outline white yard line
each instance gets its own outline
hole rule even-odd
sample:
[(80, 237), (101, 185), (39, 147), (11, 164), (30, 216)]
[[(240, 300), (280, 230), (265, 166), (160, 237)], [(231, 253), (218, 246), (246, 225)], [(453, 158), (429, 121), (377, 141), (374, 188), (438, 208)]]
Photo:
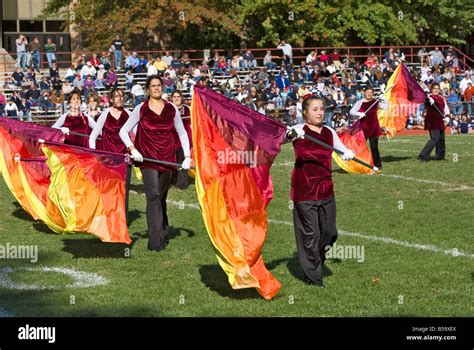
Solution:
[[(427, 136), (427, 140), (425, 141), (418, 141), (399, 139), (393, 139), (389, 141), (380, 142), (379, 144), (386, 144), (399, 142), (402, 143), (409, 143), (424, 144), (428, 141), (429, 137), (428, 133)], [(446, 141), (446, 144), (453, 144), (466, 145), (470, 145), (473, 143), (469, 142), (451, 141)]]
[[(416, 243), (405, 241), (396, 240), (391, 238), (375, 236), (367, 235), (356, 232), (351, 232), (343, 230), (338, 229), (338, 233), (342, 236), (346, 236), (367, 239), (367, 240), (383, 242), (384, 243), (396, 245), (414, 249), (434, 252), (438, 253), (442, 253), (446, 255), (455, 257), (459, 256), (463, 256), (467, 257), (474, 258), (474, 254), (465, 253), (461, 251), (456, 248), (448, 249), (444, 249), (431, 245)], [(282, 224), (290, 226), (293, 226), (293, 223), (285, 221), (273, 220), (269, 220), (269, 223), (278, 224)]]
[(402, 180), (418, 182), (419, 183), (433, 184), (458, 190), (474, 190), (474, 187), (462, 184), (457, 184), (439, 181), (423, 179), (421, 179), (399, 175), (389, 174), (385, 174), (381, 173), (383, 174), (377, 174), (380, 176), (393, 178)]
[[(360, 238), (373, 241), (377, 241), (382, 242), (388, 244), (396, 245), (408, 248), (425, 251), (430, 251), (436, 253), (442, 253), (446, 255), (456, 257), (460, 256), (465, 257), (474, 258), (474, 254), (463, 252), (456, 248), (446, 249), (440, 248), (433, 245), (428, 244), (416, 243), (411, 242), (392, 239), (392, 238), (368, 235), (356, 232), (352, 232), (343, 230), (338, 230), (338, 233), (342, 236), (346, 236)], [(190, 208), (200, 210), (199, 204), (195, 203), (185, 203), (182, 201), (168, 200), (167, 203), (172, 205)], [(294, 226), (292, 222), (276, 220), (269, 219), (268, 222), (272, 224), (282, 224), (290, 226)]]

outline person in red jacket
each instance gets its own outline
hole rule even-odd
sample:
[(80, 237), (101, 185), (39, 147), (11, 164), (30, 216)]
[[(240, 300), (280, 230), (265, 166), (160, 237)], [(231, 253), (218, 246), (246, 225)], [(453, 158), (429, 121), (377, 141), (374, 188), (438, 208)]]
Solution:
[[(188, 137), (190, 148), (192, 148), (192, 138), (190, 112), (190, 107), (184, 104), (184, 97), (180, 90), (175, 90), (171, 95), (171, 101), (178, 109), (180, 113), (182, 119), (183, 125), (186, 130)], [(177, 188), (181, 189), (185, 189), (189, 186), (188, 179), (188, 171), (182, 169), (174, 172), (172, 182)], [(176, 148), (176, 158), (178, 163), (182, 163), (184, 159), (183, 149), (179, 140), (178, 134), (174, 131), (174, 140)]]
[(436, 147), (436, 155), (432, 160), (444, 160), (446, 148), (445, 145), (445, 129), (444, 118), (449, 115), (449, 108), (446, 101), (440, 94), (440, 86), (437, 82), (431, 85), (431, 92), (426, 101), (426, 115), (424, 124), (425, 130), (429, 130), (430, 136), (430, 140), (429, 140), (417, 158), (421, 161), (429, 161), (432, 150)]
[[(53, 128), (59, 129), (66, 135), (64, 143), (84, 147), (89, 147), (88, 137), (96, 124), (93, 118), (80, 111), (81, 101), (81, 94), (77, 91), (73, 91), (70, 95), (68, 101), (69, 111), (65, 113), (56, 121), (52, 127)], [(70, 132), (82, 134), (84, 136), (74, 135), (70, 135)]]
[(323, 288), (323, 266), (325, 259), (325, 254), (337, 239), (336, 218), (336, 205), (332, 177), (332, 150), (315, 143), (305, 138), (306, 134), (344, 152), (343, 159), (349, 160), (354, 158), (354, 152), (346, 148), (332, 128), (323, 125), (324, 115), (324, 102), (322, 98), (312, 95), (304, 99), (302, 107), (305, 123), (293, 126), (290, 130), (287, 137), (292, 138), (295, 155), (295, 165), (291, 177), (291, 198), (294, 204), (293, 217), (299, 262), (304, 273), (306, 282)]
[[(172, 173), (175, 168), (171, 166), (149, 162), (146, 158), (176, 163), (176, 147), (174, 141), (174, 131), (177, 132), (184, 156), (181, 168), (186, 170), (190, 169), (191, 162), (189, 140), (179, 111), (175, 105), (162, 98), (163, 86), (162, 78), (154, 74), (146, 79), (145, 88), (148, 93), (148, 98), (134, 109), (127, 121), (121, 129), (119, 134), (122, 141), (129, 150), (134, 161), (141, 169), (146, 197), (146, 212), (148, 231), (148, 249), (160, 252), (168, 245), (168, 234), (169, 230), (166, 206), (166, 200), (172, 177)], [(137, 125), (137, 130), (135, 142), (131, 141), (129, 134)]]
[(372, 157), (373, 157), (374, 165), (380, 169), (382, 168), (382, 163), (380, 153), (378, 147), (378, 143), (379, 137), (382, 133), (377, 114), (379, 108), (386, 110), (388, 106), (385, 100), (380, 101), (373, 99), (374, 90), (371, 86), (365, 87), (364, 98), (356, 102), (350, 111), (350, 115), (359, 118), (361, 127), (363, 131), (366, 140), (369, 140)]

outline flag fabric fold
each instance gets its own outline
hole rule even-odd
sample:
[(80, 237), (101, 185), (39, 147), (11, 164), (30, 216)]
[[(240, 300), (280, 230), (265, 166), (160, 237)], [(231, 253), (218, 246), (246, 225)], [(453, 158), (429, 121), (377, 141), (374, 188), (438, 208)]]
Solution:
[(264, 264), (261, 253), (266, 236), (268, 224), (266, 209), (273, 196), (273, 186), (269, 172), (274, 159), (280, 150), (280, 146), (286, 134), (286, 126), (247, 108), (209, 89), (195, 86), (191, 113), (197, 196), (200, 204), (205, 225), (214, 248), (220, 265), (228, 276), (229, 282), (234, 289), (247, 288), (255, 288), (267, 300), (272, 299), (281, 288), (281, 283), (273, 277)]
[[(414, 114), (420, 105), (424, 103), (426, 96), (423, 90), (407, 69), (404, 64), (399, 64), (387, 82), (387, 89), (384, 97), (388, 103), (388, 110), (378, 109), (378, 117), (381, 127), (389, 137), (393, 137), (398, 132), (404, 129), (409, 115)], [(389, 91), (388, 87), (393, 86)]]
[[(125, 219), (125, 176), (127, 164), (124, 155), (113, 154), (62, 144), (64, 137), (61, 131), (42, 126), (0, 117), (0, 170), (7, 186), (25, 211), (31, 215), (33, 219), (42, 221), (53, 231), (59, 233), (85, 232), (95, 235), (105, 242), (131, 243)], [(39, 138), (45, 140), (46, 144), (42, 145), (38, 142)]]
[(125, 185), (127, 164), (123, 155), (108, 152), (91, 150), (76, 146), (49, 142), (45, 142), (42, 149), (47, 158), (46, 163), (51, 171), (51, 182), (49, 193), (51, 200), (56, 204), (63, 216), (66, 224), (64, 232), (81, 232), (93, 234), (98, 237), (104, 242), (123, 243), (130, 244), (131, 240), (128, 231), (125, 212)]
[[(344, 145), (355, 152), (356, 157), (364, 161), (373, 167), (374, 165), (373, 159), (369, 149), (359, 120), (357, 120), (352, 126), (338, 133), (338, 135)], [(352, 160), (348, 161), (343, 160), (335, 151), (332, 154), (333, 159), (340, 168), (350, 173), (372, 174), (373, 170)]]

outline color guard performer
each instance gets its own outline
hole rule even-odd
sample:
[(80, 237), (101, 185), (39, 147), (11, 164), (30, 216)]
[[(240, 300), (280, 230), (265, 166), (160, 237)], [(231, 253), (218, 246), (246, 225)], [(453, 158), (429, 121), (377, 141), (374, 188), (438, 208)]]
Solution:
[[(144, 157), (176, 163), (176, 148), (174, 142), (173, 130), (176, 130), (184, 153), (183, 169), (189, 170), (191, 162), (189, 140), (178, 109), (171, 103), (162, 98), (162, 80), (158, 75), (148, 77), (145, 87), (149, 95), (148, 99), (136, 107), (128, 120), (120, 131), (120, 137), (142, 170), (144, 186), (147, 200), (146, 211), (148, 231), (148, 250), (162, 251), (168, 243), (168, 221), (166, 209), (166, 199), (172, 176), (173, 167), (144, 161)], [(131, 140), (129, 134), (138, 124), (135, 145)]]
[(444, 117), (450, 114), (448, 105), (444, 97), (440, 95), (440, 86), (437, 82), (431, 85), (431, 93), (428, 97), (426, 103), (426, 115), (424, 125), (425, 130), (429, 130), (430, 138), (417, 158), (421, 161), (429, 161), (432, 150), (436, 147), (436, 155), (432, 160), (444, 160), (446, 148), (445, 143), (445, 128)]
[(288, 133), (288, 138), (292, 138), (295, 152), (295, 165), (291, 178), (291, 198), (294, 203), (293, 215), (298, 257), (305, 276), (305, 282), (323, 287), (323, 266), (325, 259), (325, 254), (337, 239), (336, 220), (336, 206), (332, 178), (332, 151), (305, 138), (305, 134), (313, 137), (344, 152), (343, 159), (349, 160), (354, 158), (354, 152), (346, 148), (332, 128), (323, 125), (324, 115), (324, 100), (313, 95), (304, 99), (302, 106), (305, 123), (293, 126)]
[(384, 99), (380, 102), (372, 98), (374, 93), (373, 87), (368, 86), (364, 92), (364, 98), (356, 102), (350, 111), (350, 115), (354, 117), (359, 117), (361, 127), (363, 131), (366, 140), (369, 140), (371, 152), (375, 166), (380, 169), (382, 168), (382, 163), (378, 146), (379, 137), (382, 133), (377, 115), (377, 112), (379, 108), (386, 110), (388, 106)]
[(52, 127), (53, 128), (59, 129), (66, 135), (64, 143), (74, 145), (85, 147), (89, 146), (88, 138), (83, 136), (74, 135), (70, 135), (70, 132), (74, 132), (89, 136), (91, 131), (96, 125), (95, 121), (90, 117), (80, 111), (81, 101), (81, 94), (77, 91), (72, 91), (68, 99), (69, 111), (64, 114), (56, 121)]
[[(186, 130), (188, 137), (190, 148), (192, 148), (192, 137), (190, 113), (190, 107), (184, 104), (184, 98), (180, 90), (175, 90), (171, 95), (171, 100), (173, 104), (177, 107), (180, 113), (184, 127)], [(174, 173), (173, 178), (173, 184), (175, 184), (177, 188), (184, 189), (188, 188), (188, 171), (184, 170), (179, 170)], [(175, 131), (174, 134), (174, 140), (176, 148), (176, 156), (178, 164), (184, 162), (184, 157), (183, 150), (180, 143), (178, 135)]]
[[(127, 148), (122, 141), (120, 137), (120, 131), (129, 118), (130, 114), (123, 106), (124, 98), (124, 93), (122, 89), (113, 89), (110, 93), (110, 98), (113, 106), (105, 109), (100, 115), (89, 139), (89, 146), (92, 150), (97, 148), (101, 150), (115, 153), (124, 154), (128, 153)], [(130, 164), (127, 169), (126, 178), (126, 191), (125, 204), (127, 223), (129, 223), (128, 216), (129, 189), (130, 187), (131, 173), (132, 165)], [(101, 135), (101, 141), (97, 146), (96, 143), (98, 136)]]

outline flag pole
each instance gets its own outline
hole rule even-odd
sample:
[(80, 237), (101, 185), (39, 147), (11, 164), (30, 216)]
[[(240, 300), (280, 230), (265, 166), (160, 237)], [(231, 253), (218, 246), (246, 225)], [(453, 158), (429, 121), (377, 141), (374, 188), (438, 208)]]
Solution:
[[(308, 140), (318, 144), (333, 151), (334, 152), (342, 156), (344, 152), (329, 145), (313, 137), (306, 134), (304, 134), (304, 138), (308, 139)], [(352, 160), (374, 171), (374, 172), (378, 172), (379, 171), (378, 167), (374, 166), (373, 166), (362, 160), (354, 157)]]
[[(149, 162), (157, 164), (168, 165), (173, 166), (179, 168), (181, 168), (182, 164), (171, 162), (163, 161), (155, 159), (149, 158), (143, 158), (143, 160)], [(38, 142), (42, 144), (48, 143), (48, 141), (42, 139), (38, 139)], [(129, 160), (133, 158), (130, 157), (130, 154), (126, 154), (126, 161), (130, 163), (131, 161)], [(190, 167), (190, 169), (195, 169), (195, 167)], [(22, 160), (21, 158), (18, 160)]]

